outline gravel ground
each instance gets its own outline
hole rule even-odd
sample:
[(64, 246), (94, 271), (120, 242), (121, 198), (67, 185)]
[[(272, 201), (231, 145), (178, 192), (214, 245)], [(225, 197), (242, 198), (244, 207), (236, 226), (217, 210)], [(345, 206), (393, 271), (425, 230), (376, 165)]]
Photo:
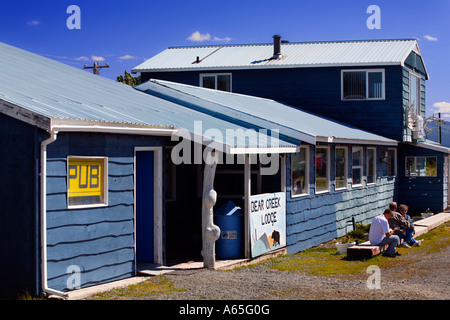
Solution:
[(345, 299), (356, 300), (450, 300), (450, 247), (446, 247), (439, 252), (427, 253), (418, 251), (413, 255), (395, 257), (396, 262), (406, 258), (410, 262), (381, 269), (381, 289), (368, 289), (367, 282), (369, 276), (365, 271), (361, 274), (329, 277), (321, 276), (314, 276), (303, 273), (280, 271), (268, 268), (268, 262), (255, 267), (229, 271), (218, 271), (203, 269), (178, 271), (163, 275), (178, 288), (183, 288), (185, 291), (175, 291), (168, 294), (156, 294), (149, 296), (139, 297), (139, 299), (164, 300), (261, 300), (341, 300)]

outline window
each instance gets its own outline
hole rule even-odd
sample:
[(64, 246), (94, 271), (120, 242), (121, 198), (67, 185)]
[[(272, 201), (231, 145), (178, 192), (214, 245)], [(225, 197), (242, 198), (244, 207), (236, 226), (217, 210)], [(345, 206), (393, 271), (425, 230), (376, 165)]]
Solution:
[(165, 200), (168, 201), (175, 201), (177, 197), (176, 196), (176, 167), (177, 167), (171, 158), (172, 147), (166, 147), (165, 154), (164, 175), (165, 181), (164, 185), (165, 191)]
[(316, 193), (325, 192), (329, 191), (329, 147), (316, 147), (316, 154), (315, 158), (316, 162), (315, 175), (315, 181)]
[(418, 156), (416, 157), (405, 157), (406, 165), (406, 176), (415, 177), (437, 177), (437, 157), (430, 157)]
[(309, 147), (300, 147), (300, 151), (297, 153), (291, 155), (292, 180), (291, 185), (291, 194), (293, 197), (301, 195), (305, 195), (309, 194)]
[(67, 164), (67, 185), (68, 190), (67, 195), (69, 208), (74, 207), (87, 207), (92, 206), (107, 205), (107, 158), (105, 157), (100, 158), (96, 157), (68, 157)]
[(385, 84), (384, 77), (384, 70), (377, 69), (375, 70), (342, 70), (342, 100), (357, 100), (380, 99), (384, 99), (384, 91), (385, 93), (384, 84)]
[(376, 149), (374, 148), (367, 148), (367, 184), (372, 184), (376, 183)]
[(396, 149), (388, 149), (387, 166), (388, 172), (388, 176), (396, 176), (397, 172), (396, 159)]
[(420, 78), (415, 75), (411, 73), (410, 74), (409, 95), (410, 107), (413, 112), (418, 115), (420, 115), (421, 107), (420, 86)]
[(362, 147), (353, 147), (352, 150), (352, 185), (354, 186), (358, 186), (362, 185), (363, 173), (363, 158), (362, 151), (363, 151)]
[(200, 74), (200, 86), (202, 87), (219, 90), (224, 91), (231, 92), (231, 74)]
[(347, 188), (347, 148), (345, 147), (336, 147), (335, 152), (335, 189), (343, 189)]

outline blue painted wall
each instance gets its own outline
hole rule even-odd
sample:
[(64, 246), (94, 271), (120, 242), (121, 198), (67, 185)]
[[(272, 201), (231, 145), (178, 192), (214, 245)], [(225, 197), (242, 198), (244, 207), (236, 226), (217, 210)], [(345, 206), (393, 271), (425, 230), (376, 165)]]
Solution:
[[(134, 244), (134, 146), (160, 146), (164, 144), (164, 138), (143, 136), (87, 133), (60, 133), (57, 140), (48, 146), (47, 181), (47, 218), (48, 284), (49, 288), (63, 291), (67, 291), (67, 281), (71, 274), (69, 270), (72, 265), (78, 266), (81, 271), (81, 287), (86, 287), (133, 276), (135, 272), (134, 261), (135, 257)], [(108, 206), (88, 209), (67, 209), (67, 177), (66, 160), (68, 155), (75, 156), (108, 156)]]
[(347, 67), (295, 68), (236, 70), (216, 71), (212, 70), (203, 72), (194, 71), (166, 72), (146, 72), (141, 74), (143, 82), (151, 78), (160, 79), (198, 86), (200, 82), (200, 73), (215, 72), (232, 73), (232, 92), (273, 99), (334, 119), (402, 142), (404, 126), (403, 85), (403, 70), (401, 66), (379, 66), (374, 69), (384, 68), (386, 83), (386, 100), (346, 101), (341, 101), (341, 69), (368, 69), (364, 67)]
[[(366, 178), (364, 177), (363, 187), (352, 187), (351, 178), (351, 146), (348, 146), (348, 181), (346, 190), (335, 190), (334, 182), (335, 176), (335, 148), (333, 144), (330, 149), (331, 162), (330, 175), (331, 183), (330, 192), (315, 194), (315, 147), (310, 145), (310, 191), (309, 195), (297, 197), (291, 197), (291, 181), (292, 173), (290, 155), (287, 159), (287, 190), (286, 194), (287, 204), (287, 247), (288, 253), (295, 253), (331, 240), (341, 236), (352, 230), (351, 220), (353, 216), (356, 222), (366, 224), (371, 223), (372, 218), (385, 210), (391, 201), (396, 201), (397, 178), (387, 176), (387, 164), (380, 162), (381, 154), (387, 150), (387, 147), (377, 146), (377, 182), (373, 185), (366, 185)], [(366, 176), (366, 147), (364, 147), (364, 175)]]
[[(399, 146), (399, 165), (398, 169), (399, 175), (399, 202), (407, 204), (411, 213), (418, 213), (425, 211), (428, 207), (434, 212), (440, 212), (447, 207), (447, 179), (449, 178), (444, 175), (445, 157), (443, 153), (411, 145), (403, 144)], [(408, 177), (405, 173), (405, 156), (431, 156), (437, 158), (437, 177)]]
[(39, 167), (38, 132), (36, 128), (23, 122), (14, 119), (0, 113), (0, 183), (1, 187), (0, 198), (0, 297), (17, 298), (17, 293), (24, 293), (37, 294), (38, 276), (36, 272), (39, 263), (36, 253), (38, 247), (39, 231), (38, 209), (39, 205), (37, 194), (39, 183), (38, 171)]

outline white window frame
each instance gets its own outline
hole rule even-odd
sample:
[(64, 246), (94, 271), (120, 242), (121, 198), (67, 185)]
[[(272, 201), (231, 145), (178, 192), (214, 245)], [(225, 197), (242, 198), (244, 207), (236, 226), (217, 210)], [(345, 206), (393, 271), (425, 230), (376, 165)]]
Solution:
[[(366, 164), (367, 172), (367, 185), (373, 185), (377, 183), (377, 171), (376, 173), (377, 165), (377, 152), (376, 147), (368, 147), (366, 151)], [(373, 150), (374, 157), (373, 166), (373, 182), (369, 182), (368, 180), (369, 174), (369, 150)]]
[(396, 177), (398, 172), (397, 171), (397, 149), (395, 148), (388, 148), (388, 151), (394, 151), (394, 162), (393, 160), (394, 166), (394, 173), (393, 175), (389, 175), (388, 173), (388, 177)]
[[(295, 194), (294, 195), (293, 190), (292, 181), (291, 184), (291, 197), (294, 198), (302, 197), (310, 194), (310, 182), (309, 184), (310, 171), (309, 146), (300, 146), (300, 150), (305, 150), (305, 162), (306, 160), (305, 167), (305, 184), (304, 189), (307, 191), (300, 194)], [(291, 155), (291, 171), (292, 169), (292, 161), (293, 157)]]
[[(363, 147), (352, 147), (352, 187), (359, 187), (363, 186), (364, 176), (364, 170), (363, 172), (364, 164), (364, 156)], [(353, 181), (353, 170), (355, 169), (360, 170), (361, 183), (355, 184)], [(354, 165), (353, 162), (353, 154), (355, 152), (359, 152), (360, 154), (361, 165)]]
[[(406, 156), (405, 159), (405, 177), (424, 178), (437, 177), (437, 157), (435, 156)], [(417, 163), (418, 158), (425, 158), (425, 171), (426, 169), (427, 158), (431, 158), (435, 159), (436, 165), (436, 175), (432, 176), (424, 175), (416, 174), (418, 175), (408, 175), (407, 172), (407, 159), (410, 158), (415, 158), (415, 163)]]
[[(348, 189), (348, 147), (344, 146), (338, 146), (336, 147), (335, 148), (335, 190), (343, 190)], [(345, 168), (344, 175), (345, 179), (344, 183), (344, 187), (337, 188), (336, 185), (336, 177), (336, 164), (337, 158), (336, 151), (339, 149), (343, 149), (345, 152)]]
[[(346, 70), (341, 70), (341, 100), (344, 101), (356, 101), (377, 100), (384, 100), (386, 99), (385, 95), (386, 89), (385, 91), (386, 86), (385, 79), (385, 69), (344, 69)], [(345, 99), (344, 96), (344, 73), (346, 72), (365, 72), (366, 74), (366, 98), (364, 99)], [(369, 93), (369, 87), (368, 74), (370, 73), (374, 73), (376, 72), (381, 72), (382, 74), (382, 97), (380, 98), (370, 98), (368, 97)]]
[[(67, 200), (67, 209), (76, 209), (89, 208), (104, 207), (108, 206), (108, 192), (109, 188), (108, 183), (108, 157), (98, 156), (67, 156), (66, 164), (67, 180), (66, 178), (67, 188), (66, 198)], [(75, 204), (69, 205), (69, 188), (70, 184), (69, 175), (70, 174), (69, 161), (71, 159), (76, 159), (85, 160), (83, 159), (92, 160), (103, 160), (103, 182), (102, 180), (103, 186), (103, 201), (99, 203), (91, 204)]]
[[(230, 76), (230, 90), (229, 92), (232, 92), (232, 73), (203, 73), (201, 74), (200, 75), (200, 87), (203, 87), (203, 78), (206, 77), (215, 77), (215, 90), (219, 90), (217, 88), (218, 80), (217, 82), (217, 77), (221, 75)], [(223, 92), (227, 92), (228, 91), (225, 91)]]
[[(330, 162), (331, 164), (330, 157), (330, 146), (328, 146), (316, 145), (315, 150), (314, 160), (315, 171), (314, 169), (315, 187), (315, 194), (320, 194), (330, 192), (330, 184), (331, 186), (330, 179)], [(317, 148), (323, 148), (327, 150), (327, 164), (326, 162), (327, 167), (326, 174), (327, 190), (317, 191), (317, 171), (316, 167), (317, 163), (316, 164), (317, 154)]]
[(414, 112), (415, 114), (420, 116), (421, 112), (421, 76), (418, 75), (412, 72), (409, 72), (409, 108), (411, 105), (411, 100), (412, 95), (411, 88), (411, 78), (413, 77), (417, 78), (417, 89), (416, 87), (417, 93), (416, 100), (417, 98), (417, 104), (415, 107)]

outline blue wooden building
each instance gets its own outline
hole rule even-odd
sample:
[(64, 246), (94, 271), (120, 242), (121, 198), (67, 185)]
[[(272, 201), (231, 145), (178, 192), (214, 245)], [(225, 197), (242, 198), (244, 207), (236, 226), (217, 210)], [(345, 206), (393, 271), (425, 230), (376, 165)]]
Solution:
[[(181, 135), (191, 142), (194, 136), (198, 146), (214, 143), (214, 147), (228, 152), (237, 148), (243, 153), (257, 153), (261, 146), (265, 151), (290, 152), (296, 151), (296, 145), (281, 138), (274, 144), (268, 136), (261, 134), (266, 143), (250, 138), (237, 144), (233, 141), (203, 139), (203, 131), (195, 132), (195, 121), (200, 122), (204, 131), (212, 130), (224, 134), (226, 130), (243, 131), (247, 129), (240, 124), (227, 121), (139, 91), (133, 88), (62, 64), (4, 44), (0, 44), (0, 68), (2, 75), (0, 82), (0, 183), (5, 186), (0, 194), (0, 275), (0, 294), (5, 295), (27, 291), (31, 294), (45, 293), (63, 295), (67, 291), (130, 277), (136, 275), (140, 261), (166, 265), (169, 254), (177, 256), (173, 244), (188, 243), (193, 248), (197, 244), (187, 235), (192, 230), (201, 229), (198, 189), (202, 179), (197, 179), (198, 167), (188, 164), (174, 177), (169, 149), (177, 143), (172, 141)], [(177, 211), (169, 203), (173, 195), (172, 178), (192, 178), (179, 197), (184, 217), (178, 220)], [(176, 232), (179, 225), (184, 226), (184, 232)]]
[[(397, 195), (397, 180), (392, 173), (397, 141), (303, 111), (272, 100), (161, 81), (150, 81), (134, 88), (96, 76), (4, 44), (0, 44), (0, 94), (1, 184), (7, 186), (1, 194), (1, 286), (0, 293), (22, 292), (56, 294), (134, 276), (141, 262), (168, 264), (169, 260), (194, 259), (200, 255), (202, 238), (201, 195), (203, 162), (196, 153), (180, 152), (180, 141), (202, 153), (209, 148), (234, 161), (219, 163), (215, 179), (215, 188), (218, 194), (217, 208), (230, 199), (244, 206), (246, 227), (249, 219), (248, 200), (255, 194), (282, 193), (286, 195), (286, 248), (292, 253), (346, 233), (351, 216), (363, 222), (375, 215)], [(247, 227), (244, 242), (251, 237)], [(249, 257), (248, 244), (246, 248), (245, 256)], [(271, 169), (270, 175), (261, 173)]]
[(143, 81), (151, 78), (160, 79), (272, 99), (372, 132), (399, 142), (397, 151), (390, 151), (396, 162), (391, 169), (399, 184), (395, 191), (395, 201), (410, 204), (410, 211), (418, 213), (428, 208), (436, 212), (447, 208), (448, 189), (448, 158), (449, 150), (427, 140), (424, 133), (425, 119), (425, 84), (429, 77), (423, 58), (416, 39), (313, 42), (297, 43), (281, 40), (281, 36), (273, 36), (273, 43), (256, 44), (173, 47), (167, 49), (134, 68), (132, 72), (140, 72)]

